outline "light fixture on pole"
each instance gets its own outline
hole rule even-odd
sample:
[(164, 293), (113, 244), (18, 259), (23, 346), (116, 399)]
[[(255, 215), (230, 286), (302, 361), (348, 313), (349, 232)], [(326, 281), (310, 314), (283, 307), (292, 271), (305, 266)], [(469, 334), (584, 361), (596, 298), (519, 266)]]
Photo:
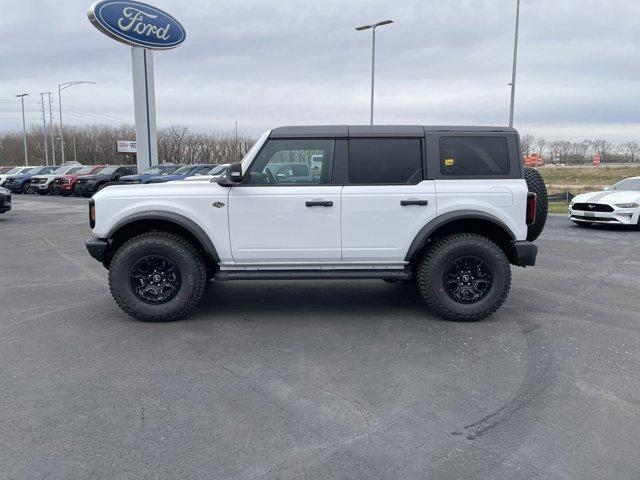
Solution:
[(392, 20), (386, 20), (373, 24), (356, 27), (356, 31), (362, 31), (372, 29), (372, 52), (371, 75), (371, 96), (370, 119), (370, 124), (373, 125), (374, 101), (374, 87), (375, 65), (375, 38), (376, 28), (380, 26), (388, 25), (394, 23)]
[(24, 97), (30, 95), (26, 93), (23, 93), (21, 94), (16, 95), (16, 97), (21, 99), (22, 113), (23, 132), (24, 154), (25, 162), (25, 166), (28, 165), (27, 139), (26, 134), (25, 112), (24, 107)]
[(515, 29), (514, 44), (513, 55), (512, 74), (512, 78), (509, 84), (511, 88), (510, 106), (509, 123), (509, 127), (513, 127), (514, 105), (515, 96), (516, 76), (516, 68), (517, 54), (518, 40), (519, 18), (520, 0), (516, 0), (516, 10)]
[(65, 156), (64, 145), (63, 128), (62, 112), (61, 99), (61, 92), (66, 89), (74, 85), (83, 84), (96, 84), (96, 82), (86, 81), (74, 81), (62, 83), (58, 85), (59, 115), (60, 132), (61, 144), (61, 164), (65, 164)]

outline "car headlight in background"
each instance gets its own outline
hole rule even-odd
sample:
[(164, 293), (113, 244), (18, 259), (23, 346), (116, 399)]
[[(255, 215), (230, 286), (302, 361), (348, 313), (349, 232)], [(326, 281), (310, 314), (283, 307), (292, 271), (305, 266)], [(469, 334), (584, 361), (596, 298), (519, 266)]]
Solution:
[(632, 203), (628, 203), (616, 204), (617, 207), (622, 208), (636, 208), (640, 206), (639, 204), (631, 202)]

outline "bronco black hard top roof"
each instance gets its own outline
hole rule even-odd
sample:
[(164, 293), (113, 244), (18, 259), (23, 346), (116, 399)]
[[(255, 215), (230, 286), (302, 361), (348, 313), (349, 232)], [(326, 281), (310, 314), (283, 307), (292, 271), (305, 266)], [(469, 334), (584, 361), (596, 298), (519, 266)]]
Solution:
[(472, 133), (499, 132), (516, 132), (514, 128), (494, 126), (431, 126), (409, 125), (321, 125), (317, 126), (285, 126), (274, 128), (270, 133), (270, 138), (290, 138), (339, 137), (343, 138), (354, 137), (422, 137), (425, 133), (444, 132), (468, 132)]

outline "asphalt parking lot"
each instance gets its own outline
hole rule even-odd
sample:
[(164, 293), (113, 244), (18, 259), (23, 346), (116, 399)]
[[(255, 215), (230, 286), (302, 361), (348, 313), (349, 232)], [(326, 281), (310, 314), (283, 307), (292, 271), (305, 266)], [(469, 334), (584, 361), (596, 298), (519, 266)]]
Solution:
[(445, 322), (430, 315), (414, 286), (373, 281), (246, 282), (210, 283), (205, 299), (189, 319), (169, 324), (144, 324), (131, 319), (119, 310), (108, 293), (105, 269), (87, 255), (83, 241), (89, 233), (86, 199), (15, 195), (13, 212), (0, 217), (0, 479), (144, 479), (148, 478), (213, 479), (420, 479), (638, 479), (640, 434), (640, 232), (601, 227), (584, 230), (570, 224), (561, 216), (552, 216), (539, 243), (538, 267), (514, 270), (513, 286), (506, 305), (489, 320), (471, 324)]

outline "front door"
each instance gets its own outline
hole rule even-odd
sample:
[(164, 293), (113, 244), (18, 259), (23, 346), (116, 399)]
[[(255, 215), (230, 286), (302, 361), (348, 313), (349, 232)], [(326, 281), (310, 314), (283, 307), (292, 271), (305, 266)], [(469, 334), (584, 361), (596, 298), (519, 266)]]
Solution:
[(341, 186), (331, 185), (335, 141), (330, 139), (271, 139), (265, 145), (245, 174), (245, 182), (232, 187), (229, 194), (229, 219), (231, 248), (234, 261), (240, 264), (266, 267), (287, 264), (292, 268), (312, 264), (338, 263), (341, 257), (340, 215), (341, 207)]

